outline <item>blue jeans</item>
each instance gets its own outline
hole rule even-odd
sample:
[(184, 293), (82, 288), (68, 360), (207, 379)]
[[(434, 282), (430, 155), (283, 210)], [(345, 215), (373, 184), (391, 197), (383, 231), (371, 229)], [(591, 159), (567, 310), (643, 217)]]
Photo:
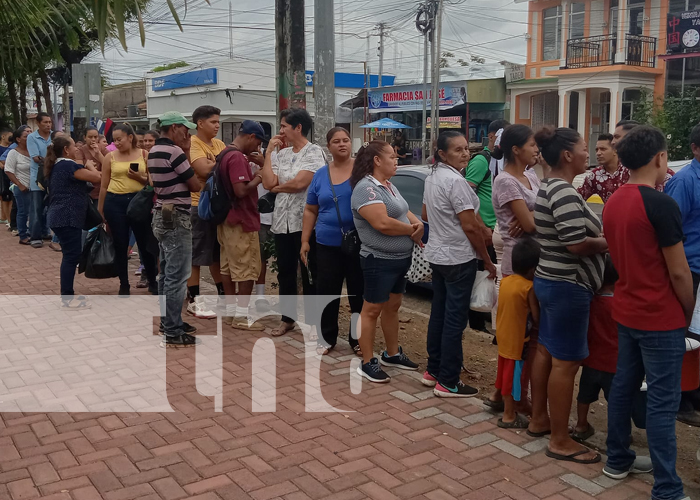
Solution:
[(187, 289), (186, 285), (191, 273), (192, 251), (192, 237), (190, 213), (174, 209), (173, 216), (173, 227), (165, 227), (161, 210), (156, 210), (153, 215), (152, 228), (155, 236), (159, 243), (160, 255), (160, 273), (158, 277), (158, 283), (159, 295), (165, 297), (165, 305), (161, 305), (161, 311), (166, 310), (163, 319), (164, 331), (166, 336), (177, 337), (183, 333), (182, 307)]
[(30, 191), (30, 202), (31, 206), (30, 211), (30, 237), (32, 241), (41, 241), (44, 236), (51, 234), (50, 230), (47, 225), (45, 205), (44, 200), (45, 196), (45, 192), (40, 190), (35, 191)]
[(71, 227), (57, 227), (53, 229), (55, 234), (60, 238), (62, 253), (62, 260), (60, 268), (60, 291), (61, 295), (64, 300), (70, 300), (74, 294), (74, 281), (76, 269), (82, 253), (82, 229)]
[(608, 409), (607, 467), (617, 470), (628, 470), (635, 459), (635, 452), (629, 449), (630, 422), (634, 397), (646, 375), (647, 387), (647, 420), (646, 431), (654, 472), (653, 500), (678, 500), (683, 498), (683, 485), (675, 470), (677, 451), (676, 447), (675, 420), (681, 394), (681, 370), (685, 347), (685, 329), (666, 331), (642, 331), (618, 325), (618, 343), (619, 349), (617, 369), (611, 388)]
[(432, 271), (433, 297), (427, 336), (427, 344), (428, 360), (427, 371), (438, 379), (441, 385), (454, 388), (459, 380), (463, 362), (462, 343), (462, 335), (468, 323), (469, 305), (478, 265), (476, 259), (466, 263), (455, 265), (439, 265), (431, 264)]
[(27, 239), (29, 236), (28, 221), (31, 204), (31, 198), (30, 191), (23, 192), (16, 186), (13, 187), (13, 192), (17, 207), (17, 213), (16, 217), (17, 223), (17, 228), (20, 240)]

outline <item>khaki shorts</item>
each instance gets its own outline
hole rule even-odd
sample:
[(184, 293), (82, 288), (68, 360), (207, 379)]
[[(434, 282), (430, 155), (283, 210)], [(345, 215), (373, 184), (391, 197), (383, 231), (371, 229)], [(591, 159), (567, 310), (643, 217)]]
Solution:
[(230, 275), (232, 282), (257, 281), (261, 271), (260, 246), (258, 232), (245, 232), (240, 224), (233, 226), (226, 223), (217, 226), (217, 233), (218, 241), (221, 247), (221, 275)]

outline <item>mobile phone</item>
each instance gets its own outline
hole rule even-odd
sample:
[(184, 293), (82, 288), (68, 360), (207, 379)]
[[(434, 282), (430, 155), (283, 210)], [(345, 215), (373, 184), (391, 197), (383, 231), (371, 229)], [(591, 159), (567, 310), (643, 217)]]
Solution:
[(139, 163), (135, 162), (131, 163), (130, 164), (130, 169), (134, 172), (138, 172), (139, 170)]

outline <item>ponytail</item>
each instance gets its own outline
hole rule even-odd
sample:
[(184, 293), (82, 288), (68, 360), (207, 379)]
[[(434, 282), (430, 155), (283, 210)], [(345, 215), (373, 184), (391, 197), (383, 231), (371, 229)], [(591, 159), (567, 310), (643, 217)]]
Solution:
[(47, 153), (44, 162), (44, 175), (45, 179), (49, 179), (52, 170), (58, 158), (62, 156), (65, 149), (71, 145), (72, 139), (66, 136), (57, 136), (49, 146), (47, 149)]

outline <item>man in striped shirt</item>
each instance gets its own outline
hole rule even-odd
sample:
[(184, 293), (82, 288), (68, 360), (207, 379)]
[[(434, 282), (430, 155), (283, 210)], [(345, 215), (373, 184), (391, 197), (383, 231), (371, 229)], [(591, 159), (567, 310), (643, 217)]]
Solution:
[(150, 151), (148, 157), (148, 170), (156, 195), (152, 226), (154, 234), (159, 243), (160, 253), (159, 295), (166, 297), (165, 312), (161, 324), (164, 335), (161, 347), (186, 347), (199, 343), (191, 334), (197, 330), (182, 321), (182, 305), (186, 292), (186, 284), (191, 273), (192, 251), (192, 240), (190, 214), (191, 200), (190, 191), (199, 191), (200, 185), (188, 161), (185, 151), (190, 149), (190, 137), (189, 130), (197, 127), (178, 112), (166, 112), (159, 120), (161, 136)]

